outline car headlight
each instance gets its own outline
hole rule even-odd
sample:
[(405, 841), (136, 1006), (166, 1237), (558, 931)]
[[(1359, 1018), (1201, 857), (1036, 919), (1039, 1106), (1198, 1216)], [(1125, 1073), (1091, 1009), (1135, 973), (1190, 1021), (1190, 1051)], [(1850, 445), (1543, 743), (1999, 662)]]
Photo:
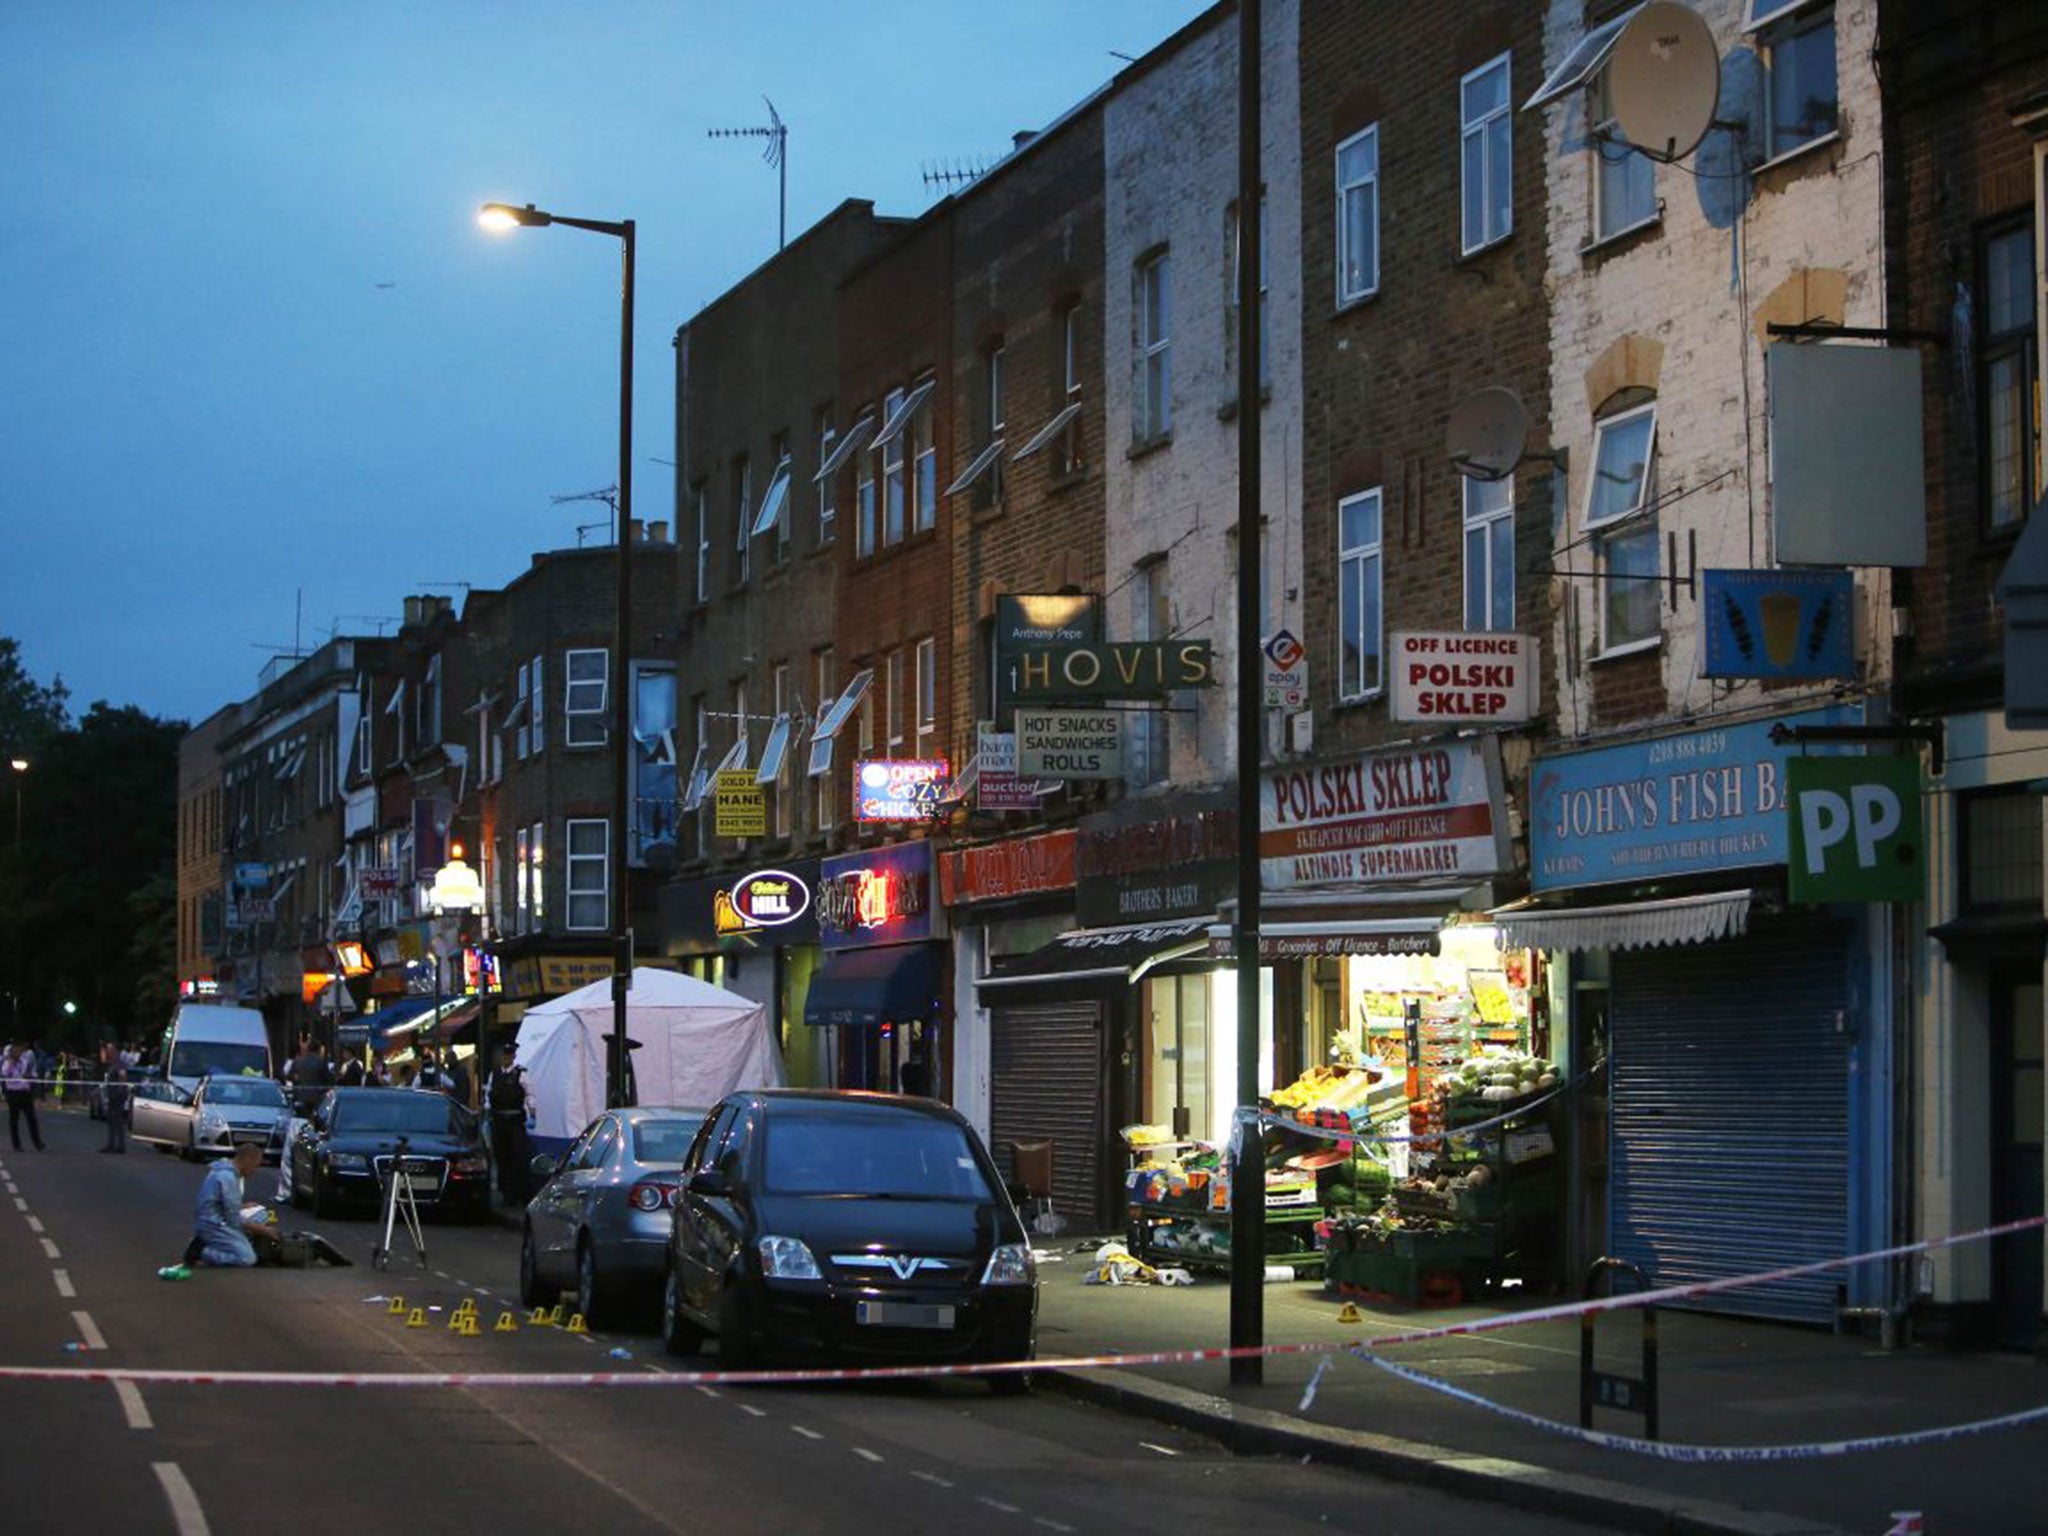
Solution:
[(332, 1168), (339, 1171), (367, 1171), (369, 1165), (365, 1155), (340, 1152), (330, 1154), (329, 1161)]
[(985, 1286), (1031, 1285), (1035, 1280), (1035, 1265), (1031, 1248), (1026, 1244), (1003, 1244), (995, 1248), (980, 1282)]
[(224, 1139), (228, 1133), (228, 1125), (224, 1116), (212, 1109), (201, 1110), (195, 1124), (195, 1132), (197, 1139), (203, 1142), (210, 1142)]
[(765, 1277), (773, 1279), (818, 1280), (823, 1278), (811, 1251), (803, 1241), (792, 1237), (769, 1235), (758, 1239), (757, 1248)]

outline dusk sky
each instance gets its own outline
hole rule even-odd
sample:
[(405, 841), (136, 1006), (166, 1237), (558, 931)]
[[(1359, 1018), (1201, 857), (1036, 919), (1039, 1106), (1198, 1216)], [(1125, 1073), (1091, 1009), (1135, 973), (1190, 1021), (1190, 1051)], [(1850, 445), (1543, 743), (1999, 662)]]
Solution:
[(912, 0), (862, 7), (790, 0), (612, 0), (588, 4), (415, 0), (8, 0), (0, 9), (0, 289), (5, 295), (0, 624), (39, 683), (62, 677), (77, 714), (99, 699), (193, 721), (251, 694), (270, 655), (342, 634), (392, 633), (405, 595), (501, 585), (608, 514), (600, 501), (552, 502), (616, 480), (619, 242), (559, 227), (488, 235), (474, 217), (489, 199), (638, 225), (635, 514), (672, 515), (674, 330), (775, 251), (778, 182), (758, 140), (710, 140), (706, 129), (767, 125), (767, 96), (789, 126), (788, 228), (792, 238), (849, 196), (905, 216), (931, 206), (925, 166), (996, 159), (1019, 129), (1042, 127), (1204, 9), (1196, 0)]

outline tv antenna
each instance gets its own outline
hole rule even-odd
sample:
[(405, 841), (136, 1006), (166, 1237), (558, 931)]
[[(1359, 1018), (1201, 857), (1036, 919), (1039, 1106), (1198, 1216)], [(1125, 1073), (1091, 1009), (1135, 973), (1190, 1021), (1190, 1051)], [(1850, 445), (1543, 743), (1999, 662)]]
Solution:
[(949, 194), (956, 189), (973, 183), (985, 175), (990, 168), (990, 162), (978, 156), (963, 160), (955, 160), (949, 164), (942, 162), (929, 162), (921, 164), (921, 175), (927, 191), (943, 188)]
[(787, 127), (768, 98), (763, 95), (770, 121), (767, 126), (749, 126), (711, 129), (707, 131), (707, 138), (761, 138), (768, 141), (763, 152), (763, 161), (779, 170), (778, 252), (786, 245), (787, 172)]
[(610, 485), (583, 492), (554, 495), (550, 499), (553, 504), (560, 505), (573, 502), (594, 501), (603, 503), (612, 509), (612, 518), (605, 521), (579, 524), (576, 529), (578, 536), (577, 547), (583, 547), (586, 534), (591, 531), (609, 529), (616, 520), (617, 508), (617, 485)]

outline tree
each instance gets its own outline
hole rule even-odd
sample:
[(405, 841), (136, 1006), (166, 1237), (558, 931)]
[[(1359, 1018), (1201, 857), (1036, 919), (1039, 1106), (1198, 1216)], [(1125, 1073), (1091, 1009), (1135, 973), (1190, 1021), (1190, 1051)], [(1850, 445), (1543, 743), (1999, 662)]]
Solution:
[(47, 686), (36, 683), (28, 673), (20, 657), (19, 643), (10, 637), (0, 636), (0, 746), (12, 757), (23, 757), (33, 762), (46, 743), (66, 728), (68, 691), (59, 677)]

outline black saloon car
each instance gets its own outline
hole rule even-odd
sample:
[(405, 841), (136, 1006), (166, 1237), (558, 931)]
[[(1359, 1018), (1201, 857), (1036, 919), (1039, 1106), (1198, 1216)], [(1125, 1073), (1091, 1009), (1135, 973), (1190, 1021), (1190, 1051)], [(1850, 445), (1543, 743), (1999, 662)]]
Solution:
[(399, 1139), (403, 1138), (415, 1197), (423, 1208), (450, 1210), (479, 1217), (489, 1212), (489, 1162), (475, 1115), (440, 1093), (422, 1090), (358, 1087), (330, 1089), (309, 1120), (302, 1122), (286, 1152), (286, 1174), (294, 1205), (312, 1204), (318, 1216), (336, 1215), (345, 1207), (374, 1212)]
[[(671, 1354), (694, 1353), (708, 1334), (716, 1336), (722, 1365), (741, 1369), (767, 1356), (828, 1356), (869, 1363), (1029, 1360), (1034, 1350), (1036, 1275), (1029, 1239), (990, 1157), (968, 1122), (948, 1106), (924, 1099), (863, 1093), (768, 1090), (732, 1094), (707, 1118), (686, 1156), (669, 1247), (662, 1310), (662, 1340)], [(1021, 1390), (1029, 1379), (1022, 1372), (991, 1376), (997, 1389)]]

